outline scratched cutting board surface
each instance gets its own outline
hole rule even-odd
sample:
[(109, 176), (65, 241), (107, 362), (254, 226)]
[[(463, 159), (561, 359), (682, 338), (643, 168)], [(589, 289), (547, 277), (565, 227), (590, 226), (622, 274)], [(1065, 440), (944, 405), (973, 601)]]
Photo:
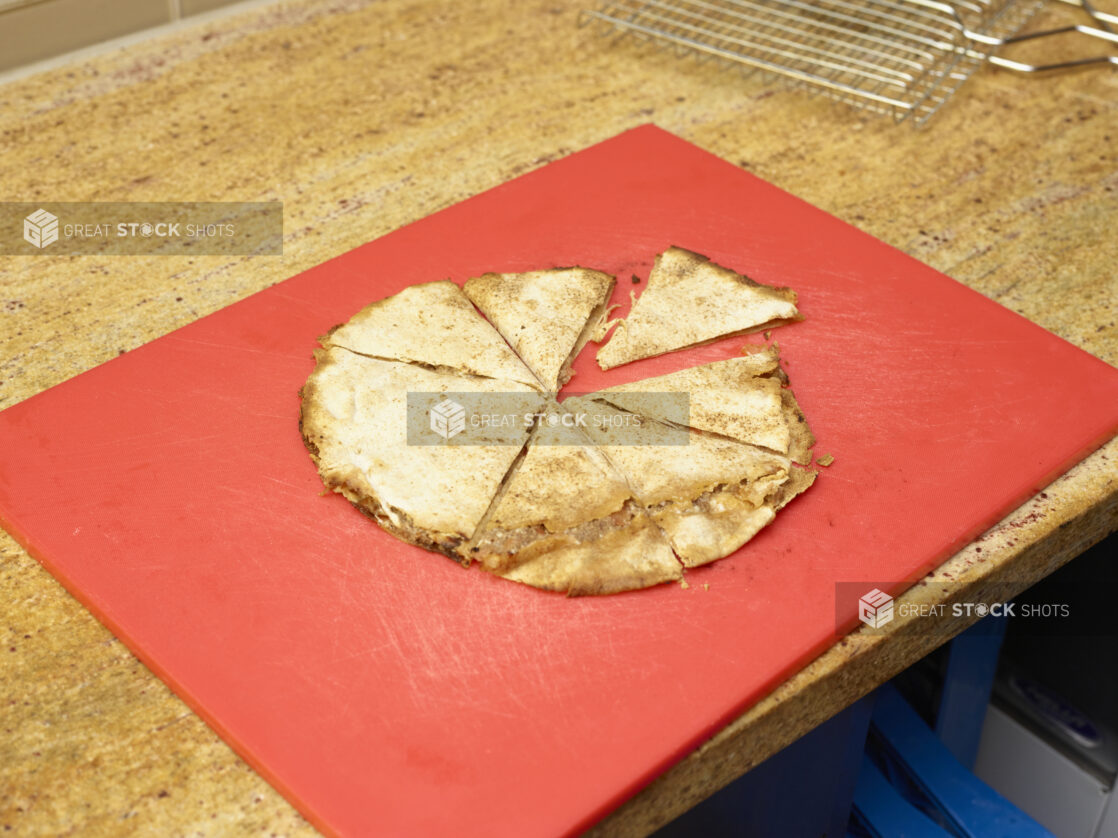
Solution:
[[(321, 829), (338, 834), (554, 835), (580, 830), (600, 818), (833, 642), (835, 582), (877, 579), (902, 589), (1107, 438), (1118, 424), (1116, 370), (924, 265), (764, 182), (656, 128), (643, 127), (578, 153), (341, 256), (0, 413), (0, 520), (54, 575)], [(314, 339), (367, 303), (420, 281), (557, 265), (583, 264), (619, 274), (616, 301), (626, 303), (633, 273), (645, 278), (654, 254), (672, 243), (695, 249), (762, 282), (796, 288), (806, 321), (775, 331), (797, 395), (833, 467), (736, 556), (687, 575), (691, 583), (602, 598), (569, 599), (503, 581), (392, 539), (338, 496), (326, 496), (297, 431), (298, 389), (311, 370)], [(739, 338), (601, 373), (586, 351), (568, 390), (585, 390), (735, 355)]]

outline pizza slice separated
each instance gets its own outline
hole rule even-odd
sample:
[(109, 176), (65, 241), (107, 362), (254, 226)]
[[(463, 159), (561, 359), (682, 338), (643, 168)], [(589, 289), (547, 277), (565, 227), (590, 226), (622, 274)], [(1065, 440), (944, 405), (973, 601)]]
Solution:
[(548, 390), (555, 392), (570, 379), (570, 364), (589, 339), (602, 339), (608, 302), (615, 280), (609, 274), (577, 267), (515, 273), (490, 273), (468, 280), (464, 287), (465, 294), (489, 320)]
[(317, 366), (302, 390), (301, 431), (326, 487), (341, 494), (394, 535), (406, 541), (459, 559), (459, 549), (473, 534), (527, 438), (530, 429), (523, 425), (471, 430), (464, 444), (453, 444), (446, 429), (440, 434), (431, 430), (429, 413), (446, 402), (446, 396), (499, 399), (501, 409), (517, 415), (539, 411), (543, 402), (540, 394), (517, 381), (472, 377), (362, 356), (338, 346), (317, 351)]
[(580, 402), (596, 419), (588, 424), (588, 435), (626, 478), (633, 494), (667, 536), (684, 565), (691, 568), (725, 557), (742, 546), (773, 519), (778, 508), (807, 487), (814, 478), (800, 476), (787, 456), (696, 430), (677, 427), (584, 397)]
[(673, 246), (657, 256), (645, 290), (633, 303), (628, 317), (618, 323), (608, 342), (597, 352), (599, 367), (605, 370), (630, 362), (727, 337), (759, 331), (801, 319), (796, 306), (797, 296), (791, 289), (763, 285), (710, 261), (707, 257)]
[(377, 301), (364, 308), (346, 323), (332, 331), (323, 341), (328, 345), (341, 347), (363, 355), (390, 361), (400, 361), (476, 376), (512, 381), (540, 389), (539, 381), (498, 334), (475, 309), (460, 287), (448, 279), (411, 286), (397, 294)]
[(667, 539), (633, 495), (625, 480), (595, 446), (576, 428), (540, 425), (463, 554), (478, 561), (483, 568), (499, 576), (539, 588), (575, 595), (616, 593), (682, 578), (682, 570)]

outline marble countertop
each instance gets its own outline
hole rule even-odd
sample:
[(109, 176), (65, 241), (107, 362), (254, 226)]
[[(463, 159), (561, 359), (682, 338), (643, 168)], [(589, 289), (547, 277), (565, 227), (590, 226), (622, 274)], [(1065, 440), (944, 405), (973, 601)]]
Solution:
[[(631, 41), (615, 44), (575, 24), (583, 0), (436, 2), (429, 0), (297, 0), (252, 8), (0, 86), (0, 178), (8, 201), (284, 200), (286, 229), (283, 257), (0, 258), (0, 408), (7, 407), (160, 335), (443, 207), (636, 125), (653, 122), (883, 239), (1112, 364), (1118, 361), (1118, 237), (1118, 73), (1106, 70), (1035, 79), (988, 68), (977, 73), (923, 131), (707, 63), (676, 58)], [(0, 536), (0, 835), (313, 835), (314, 830), (6, 534)], [(886, 634), (848, 636), (599, 825), (598, 834), (641, 835), (666, 822), (910, 664), (945, 638), (912, 631), (898, 618)], [(1113, 440), (922, 581), (905, 598), (933, 602), (1012, 596), (1118, 527), (1118, 443)], [(1035, 44), (1031, 55), (1054, 59), (1079, 43)], [(1066, 20), (1072, 9), (1045, 10), (1034, 26)]]

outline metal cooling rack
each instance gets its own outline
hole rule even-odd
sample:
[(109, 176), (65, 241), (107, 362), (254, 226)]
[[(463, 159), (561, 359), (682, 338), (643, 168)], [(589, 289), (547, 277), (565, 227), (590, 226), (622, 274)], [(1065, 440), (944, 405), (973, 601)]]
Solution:
[(1079, 58), (1049, 65), (1032, 65), (991, 54), (999, 46), (1075, 31), (1118, 46), (1118, 16), (1097, 12), (1088, 0), (1060, 0), (1083, 9), (1091, 23), (1016, 35), (1043, 0), (960, 0), (950, 3), (933, 0), (619, 0), (582, 13), (579, 25), (598, 25), (608, 32), (649, 40), (687, 55), (720, 59), (748, 71), (759, 70), (782, 77), (855, 105), (923, 125), (973, 72), (987, 62), (1026, 74), (1089, 64), (1118, 63), (1116, 54)]

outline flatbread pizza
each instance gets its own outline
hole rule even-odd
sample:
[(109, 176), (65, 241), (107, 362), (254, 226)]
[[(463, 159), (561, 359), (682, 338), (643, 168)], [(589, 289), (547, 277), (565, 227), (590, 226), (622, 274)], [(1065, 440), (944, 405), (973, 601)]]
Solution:
[(778, 354), (774, 348), (767, 348), (758, 354), (720, 361), (601, 390), (598, 397), (621, 409), (665, 421), (684, 425), (785, 454), (789, 451), (791, 436), (782, 396), (783, 383)]
[[(588, 341), (602, 339), (613, 277), (585, 267), (475, 276), (462, 288), (448, 280), (417, 285), (367, 306), (321, 339), (314, 370), (301, 390), (300, 429), (326, 488), (341, 494), (391, 535), (505, 579), (569, 595), (620, 593), (682, 579), (686, 571), (732, 554), (773, 521), (780, 508), (811, 486), (817, 474), (809, 465), (814, 438), (791, 390), (775, 347), (558, 401), (555, 395), (570, 377), (571, 363)], [(797, 318), (794, 292), (762, 287), (689, 251), (674, 248), (658, 257), (649, 286), (598, 356), (610, 366)], [(680, 304), (680, 293), (695, 297)]]

